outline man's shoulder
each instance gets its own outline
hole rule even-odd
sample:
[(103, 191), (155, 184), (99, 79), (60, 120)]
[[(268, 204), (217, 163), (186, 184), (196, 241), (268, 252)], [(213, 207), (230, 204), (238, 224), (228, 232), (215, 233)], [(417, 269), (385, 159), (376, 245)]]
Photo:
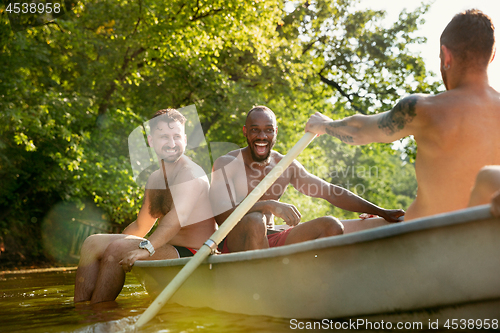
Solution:
[[(279, 153), (278, 151), (272, 150), (271, 153), (271, 158), (275, 161), (273, 162), (279, 163), (286, 155)], [(299, 165), (301, 164), (295, 159), (294, 159), (290, 165), (290, 166)]]
[(199, 178), (204, 180), (207, 176), (204, 169), (196, 163), (189, 158), (184, 156), (184, 158), (178, 162), (181, 162), (178, 173), (175, 178), (186, 180), (199, 179)]
[(209, 181), (207, 176), (204, 170), (198, 165), (190, 160), (186, 162), (181, 164), (177, 172), (171, 181), (169, 181), (169, 186), (171, 190), (176, 193), (175, 195), (183, 197), (190, 196), (196, 196), (208, 193), (209, 185)]
[(457, 89), (449, 90), (433, 95), (429, 95), (419, 94), (416, 100), (416, 111), (419, 119), (428, 125), (439, 123), (443, 121), (451, 121), (449, 119), (460, 118), (460, 115), (466, 114), (468, 110), (472, 107), (477, 107), (478, 103), (481, 104), (482, 99), (478, 96), (474, 94), (467, 95), (469, 94)]
[(410, 96), (415, 96), (417, 102), (417, 106), (426, 111), (428, 110), (433, 111), (441, 111), (445, 112), (450, 111), (455, 107), (464, 108), (464, 103), (467, 104), (468, 102), (477, 103), (473, 100), (477, 99), (481, 99), (481, 96), (476, 93), (469, 91), (465, 89), (452, 89), (432, 95), (430, 94), (416, 94)]
[(167, 177), (166, 178), (161, 168), (154, 171), (148, 178), (146, 189), (165, 189), (165, 181), (168, 181), (169, 186), (172, 186), (194, 180), (198, 180), (204, 183), (208, 183), (208, 178), (205, 172), (202, 167), (197, 164), (190, 159), (186, 157), (186, 158), (177, 162), (179, 163), (177, 169), (174, 173)]
[[(297, 174), (296, 170), (300, 171), (305, 170), (304, 166), (299, 162), (295, 159), (294, 159), (283, 173), (281, 177), (289, 177)], [(286, 156), (276, 151), (272, 150), (271, 154), (271, 158), (272, 158), (274, 162), (273, 164), (275, 165), (279, 163), (279, 162)]]
[(391, 120), (394, 122), (403, 121), (417, 125), (421, 125), (425, 126), (433, 117), (436, 113), (436, 111), (443, 109), (443, 105), (448, 104), (444, 101), (450, 98), (444, 94), (446, 94), (446, 92), (434, 95), (428, 94), (413, 94), (402, 98), (392, 110), (391, 115)]
[(229, 152), (217, 158), (214, 162), (214, 169), (218, 169), (227, 165), (237, 160), (238, 160), (239, 156), (241, 156), (242, 150), (243, 149), (238, 149)]
[(271, 158), (273, 158), (275, 160), (281, 160), (285, 155), (282, 154), (275, 150), (271, 150)]
[(415, 93), (417, 94), (412, 94), (400, 99), (397, 105), (394, 109), (396, 111), (400, 111), (404, 112), (408, 109), (420, 109), (425, 108), (430, 106), (438, 100), (440, 94), (435, 95), (427, 94)]
[(146, 185), (146, 189), (164, 189), (166, 188), (165, 183), (165, 179), (161, 170), (162, 169), (157, 169), (149, 175)]

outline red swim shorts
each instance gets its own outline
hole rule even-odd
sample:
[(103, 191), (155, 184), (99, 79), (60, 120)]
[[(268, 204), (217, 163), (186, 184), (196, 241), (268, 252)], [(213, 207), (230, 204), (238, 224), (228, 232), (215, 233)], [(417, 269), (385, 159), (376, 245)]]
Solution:
[[(268, 240), (269, 244), (269, 247), (276, 247), (285, 245), (286, 239), (289, 233), (292, 229), (293, 228), (289, 228), (287, 229), (282, 231), (278, 233), (275, 233), (267, 235)], [(223, 243), (222, 248), (219, 248), (222, 254), (223, 253), (231, 253), (227, 245), (227, 241), (226, 237), (223, 241)]]

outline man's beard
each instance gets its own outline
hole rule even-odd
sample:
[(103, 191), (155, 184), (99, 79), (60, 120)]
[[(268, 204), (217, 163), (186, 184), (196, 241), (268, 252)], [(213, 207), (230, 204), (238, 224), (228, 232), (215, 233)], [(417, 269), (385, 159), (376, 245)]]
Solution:
[(252, 159), (256, 162), (265, 162), (269, 160), (272, 149), (274, 146), (276, 141), (275, 137), (273, 141), (264, 140), (260, 140), (260, 141), (257, 140), (253, 141), (262, 142), (267, 142), (269, 147), (269, 149), (268, 153), (264, 156), (259, 156), (255, 153), (253, 144), (249, 142), (248, 137), (247, 139), (247, 143), (251, 153)]
[(166, 163), (173, 164), (177, 162), (178, 162), (182, 155), (182, 154), (180, 155), (171, 156), (164, 158), (161, 159)]

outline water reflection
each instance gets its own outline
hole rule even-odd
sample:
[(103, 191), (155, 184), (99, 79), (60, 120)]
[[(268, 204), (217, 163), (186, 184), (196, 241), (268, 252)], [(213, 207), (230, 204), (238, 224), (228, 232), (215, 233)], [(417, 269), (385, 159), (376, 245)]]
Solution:
[[(93, 332), (134, 332), (133, 325), (150, 304), (152, 300), (132, 274), (127, 274), (124, 289), (115, 302), (91, 306), (87, 304), (80, 304), (75, 307), (73, 302), (75, 271), (70, 269), (65, 271), (40, 272), (21, 274), (10, 274), (0, 273), (0, 332), (76, 332), (80, 333)], [(158, 316), (142, 328), (140, 332), (258, 332), (291, 332), (288, 320), (261, 316), (252, 316), (238, 315), (215, 311), (210, 309), (198, 309), (183, 307), (175, 305), (167, 305)]]

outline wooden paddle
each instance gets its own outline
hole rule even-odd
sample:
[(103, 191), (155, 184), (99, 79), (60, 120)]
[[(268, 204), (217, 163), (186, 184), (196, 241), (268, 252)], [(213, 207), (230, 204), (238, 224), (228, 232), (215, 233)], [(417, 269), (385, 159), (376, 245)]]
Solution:
[(170, 298), (187, 279), (191, 274), (211, 253), (213, 248), (222, 241), (232, 229), (243, 217), (247, 212), (261, 197), (267, 190), (272, 185), (294, 160), (307, 146), (314, 138), (316, 135), (307, 131), (300, 140), (295, 145), (269, 173), (250, 193), (233, 212), (219, 228), (191, 259), (157, 297), (136, 322), (135, 327), (140, 328), (155, 316)]

